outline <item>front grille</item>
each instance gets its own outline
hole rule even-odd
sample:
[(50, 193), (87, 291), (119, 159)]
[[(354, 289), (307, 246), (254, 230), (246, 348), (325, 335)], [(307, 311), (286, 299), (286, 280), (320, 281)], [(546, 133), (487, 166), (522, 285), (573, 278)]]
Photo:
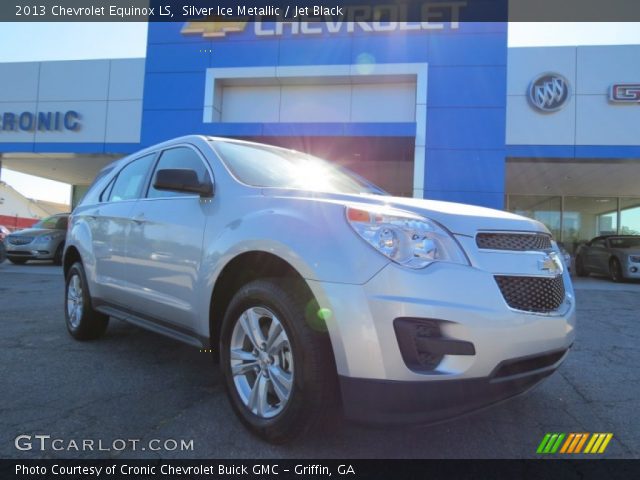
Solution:
[(10, 236), (6, 238), (10, 244), (19, 246), (22, 245), (26, 245), (32, 242), (33, 241), (33, 237), (22, 236), (18, 236), (14, 237)]
[(506, 276), (496, 275), (495, 279), (507, 304), (512, 308), (525, 311), (542, 313), (546, 313), (554, 311), (558, 309), (564, 300), (565, 294), (565, 290), (562, 276), (557, 276), (553, 278), (540, 277)]
[(561, 359), (565, 354), (567, 350), (563, 349), (558, 351), (537, 355), (508, 360), (500, 363), (491, 376), (495, 378), (507, 377), (524, 373), (532, 372), (541, 369), (549, 367), (553, 365)]
[(478, 233), (476, 236), (476, 244), (481, 249), (505, 250), (516, 251), (547, 250), (551, 248), (551, 237), (545, 234), (533, 233)]

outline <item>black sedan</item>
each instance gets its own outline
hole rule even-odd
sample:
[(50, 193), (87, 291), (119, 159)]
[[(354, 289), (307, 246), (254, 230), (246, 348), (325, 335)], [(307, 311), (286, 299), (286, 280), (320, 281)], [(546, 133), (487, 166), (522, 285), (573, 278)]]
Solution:
[(586, 276), (592, 273), (608, 275), (615, 282), (620, 282), (626, 279), (640, 279), (640, 235), (609, 235), (597, 237), (578, 248), (575, 258), (575, 271), (578, 276)]

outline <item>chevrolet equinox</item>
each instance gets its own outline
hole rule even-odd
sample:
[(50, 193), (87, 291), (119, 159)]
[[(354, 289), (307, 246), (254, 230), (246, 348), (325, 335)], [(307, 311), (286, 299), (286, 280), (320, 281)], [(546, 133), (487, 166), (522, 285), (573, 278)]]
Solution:
[(103, 335), (111, 316), (204, 349), (212, 349), (221, 369), (232, 408), (246, 427), (268, 441), (282, 443), (310, 430), (340, 408), (347, 418), (362, 422), (419, 424), (463, 414), (527, 391), (558, 368), (574, 340), (575, 294), (557, 247), (547, 229), (537, 221), (501, 211), (469, 205), (391, 196), (346, 169), (301, 152), (249, 142), (201, 136), (187, 136), (144, 149), (103, 169), (71, 216), (64, 256), (66, 326), (73, 337), (83, 341)]

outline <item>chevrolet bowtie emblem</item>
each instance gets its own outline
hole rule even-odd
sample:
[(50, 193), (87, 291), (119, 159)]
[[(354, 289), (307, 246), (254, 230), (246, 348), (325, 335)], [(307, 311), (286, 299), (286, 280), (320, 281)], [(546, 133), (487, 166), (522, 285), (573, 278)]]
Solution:
[(208, 22), (204, 21), (192, 21), (185, 24), (181, 31), (182, 34), (200, 34), (205, 38), (217, 38), (224, 37), (227, 33), (234, 32), (243, 32), (248, 22), (244, 21), (212, 21)]
[(554, 274), (563, 272), (562, 265), (558, 257), (555, 253), (547, 255), (543, 259), (538, 261), (538, 265), (540, 270), (549, 272)]

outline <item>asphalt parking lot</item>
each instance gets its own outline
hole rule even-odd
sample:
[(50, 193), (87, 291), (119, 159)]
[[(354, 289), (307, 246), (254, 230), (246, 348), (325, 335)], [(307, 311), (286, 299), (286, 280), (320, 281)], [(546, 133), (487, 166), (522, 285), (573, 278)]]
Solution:
[[(535, 450), (546, 432), (611, 432), (615, 435), (603, 457), (610, 458), (640, 458), (640, 421), (637, 414), (640, 379), (640, 342), (639, 283), (615, 285), (604, 279), (582, 279), (576, 284), (580, 330), (572, 353), (558, 372), (526, 395), (481, 412), (442, 424), (412, 429), (376, 429), (341, 423), (326, 431), (286, 446), (270, 446), (249, 435), (235, 418), (227, 402), (219, 373), (207, 354), (124, 323), (112, 321), (104, 339), (80, 344), (67, 335), (62, 314), (63, 282), (60, 268), (45, 264), (10, 265), (0, 264), (0, 372), (3, 380), (0, 395), (0, 458), (157, 458), (517, 458), (536, 457)], [(115, 439), (140, 439), (143, 446), (153, 439), (193, 440), (193, 451), (112, 450), (108, 451), (18, 451), (14, 445), (16, 436), (44, 434), (67, 441), (100, 440), (109, 447)]]

